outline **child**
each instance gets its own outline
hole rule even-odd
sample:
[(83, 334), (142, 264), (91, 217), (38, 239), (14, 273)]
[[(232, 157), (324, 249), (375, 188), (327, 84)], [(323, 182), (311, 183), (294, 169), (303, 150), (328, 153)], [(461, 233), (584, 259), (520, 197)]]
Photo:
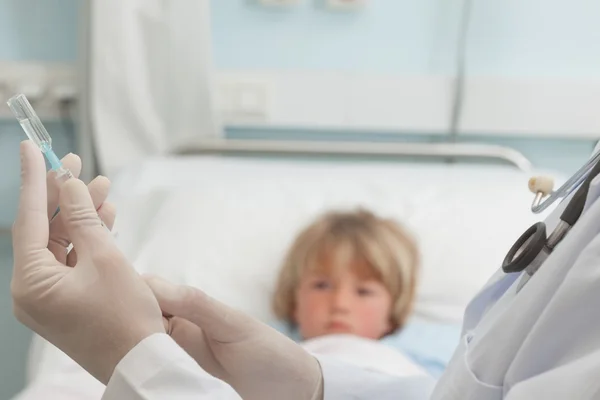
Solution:
[(423, 372), (400, 353), (392, 352), (378, 340), (402, 327), (411, 311), (414, 301), (419, 258), (417, 248), (411, 236), (392, 220), (383, 219), (364, 209), (355, 211), (326, 213), (302, 231), (291, 246), (280, 272), (273, 301), (275, 315), (296, 328), (305, 348), (314, 352), (333, 354), (352, 362), (405, 375)]

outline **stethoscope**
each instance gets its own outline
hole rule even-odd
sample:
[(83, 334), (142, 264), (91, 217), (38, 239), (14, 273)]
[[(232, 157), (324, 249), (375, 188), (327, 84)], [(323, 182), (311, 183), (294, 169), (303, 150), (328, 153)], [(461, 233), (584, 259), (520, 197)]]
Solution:
[[(579, 187), (560, 216), (560, 220), (556, 227), (548, 237), (545, 222), (539, 222), (533, 225), (522, 234), (509, 251), (502, 264), (502, 268), (505, 273), (520, 273), (525, 271), (517, 287), (517, 291), (521, 290), (524, 286), (538, 270), (547, 258), (575, 224), (581, 215), (584, 208), (591, 181), (600, 173), (600, 150), (581, 168), (557, 190), (552, 192), (553, 182), (551, 178), (545, 177), (534, 177), (529, 180), (529, 189), (536, 195), (531, 208), (533, 213), (539, 213), (543, 211), (559, 199), (567, 197)], [(547, 196), (547, 200), (542, 201)]]

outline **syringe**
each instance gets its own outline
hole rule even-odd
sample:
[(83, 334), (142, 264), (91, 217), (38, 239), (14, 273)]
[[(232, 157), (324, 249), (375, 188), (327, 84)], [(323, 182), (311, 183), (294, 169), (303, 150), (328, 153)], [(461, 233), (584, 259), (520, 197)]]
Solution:
[(31, 105), (24, 94), (18, 94), (8, 100), (7, 104), (15, 115), (29, 139), (36, 144), (48, 161), (52, 170), (56, 172), (56, 179), (64, 181), (73, 177), (71, 171), (64, 167), (62, 163), (55, 153), (52, 148), (52, 139)]
[[(60, 160), (52, 148), (52, 139), (36, 113), (24, 94), (18, 94), (9, 99), (7, 103), (19, 122), (28, 137), (41, 151), (49, 162), (51, 170), (55, 171), (56, 177), (61, 183), (74, 177), (69, 169), (65, 168)], [(51, 222), (58, 214), (61, 208), (58, 208), (52, 217)]]

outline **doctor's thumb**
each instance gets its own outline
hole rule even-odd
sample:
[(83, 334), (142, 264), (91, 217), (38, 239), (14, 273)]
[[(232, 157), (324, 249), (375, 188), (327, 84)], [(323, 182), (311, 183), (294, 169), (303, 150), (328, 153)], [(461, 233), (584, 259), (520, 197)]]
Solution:
[(202, 329), (207, 335), (216, 338), (220, 341), (229, 342), (239, 340), (252, 332), (252, 328), (258, 326), (259, 322), (239, 311), (232, 308), (209, 296), (201, 290), (190, 286), (176, 285), (156, 276), (146, 275), (144, 279), (155, 295), (163, 314), (183, 318), (191, 322)]
[(104, 227), (94, 205), (89, 189), (81, 180), (72, 178), (65, 182), (61, 187), (59, 204), (60, 206), (60, 214), (67, 231), (69, 239), (80, 255), (82, 251), (91, 250), (97, 246), (105, 244), (107, 240), (111, 239), (110, 233)]

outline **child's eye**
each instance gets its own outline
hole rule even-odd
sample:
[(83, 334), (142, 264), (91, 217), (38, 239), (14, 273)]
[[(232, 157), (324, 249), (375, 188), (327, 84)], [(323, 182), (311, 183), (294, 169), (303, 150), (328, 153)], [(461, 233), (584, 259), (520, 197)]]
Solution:
[(374, 291), (368, 288), (359, 288), (358, 291), (359, 296), (369, 296), (373, 295)]
[(312, 283), (312, 287), (315, 289), (324, 290), (329, 288), (330, 286), (329, 282), (325, 280), (318, 280), (320, 281), (315, 281)]

